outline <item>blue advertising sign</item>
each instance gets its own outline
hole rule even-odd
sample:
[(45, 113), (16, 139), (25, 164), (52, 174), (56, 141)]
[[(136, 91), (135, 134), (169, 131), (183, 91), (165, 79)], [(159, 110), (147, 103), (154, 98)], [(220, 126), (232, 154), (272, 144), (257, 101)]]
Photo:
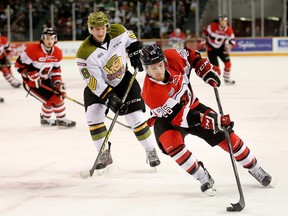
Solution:
[(252, 51), (273, 51), (272, 38), (261, 38), (249, 39), (239, 38), (241, 39), (236, 39), (236, 46), (231, 50), (236, 51), (241, 51), (245, 52)]
[(278, 42), (278, 48), (288, 48), (288, 39), (279, 39)]

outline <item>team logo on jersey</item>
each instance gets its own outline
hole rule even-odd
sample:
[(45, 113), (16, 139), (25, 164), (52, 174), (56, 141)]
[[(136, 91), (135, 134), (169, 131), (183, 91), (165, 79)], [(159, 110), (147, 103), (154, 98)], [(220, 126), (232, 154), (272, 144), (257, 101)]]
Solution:
[(188, 92), (188, 91), (187, 89), (181, 97), (180, 100), (181, 105), (184, 106), (185, 106), (189, 103), (190, 99)]
[(47, 56), (43, 57), (40, 57), (39, 60), (40, 62), (53, 61), (55, 62), (59, 60), (54, 56), (45, 55)]
[(110, 81), (115, 79), (117, 78), (121, 78), (125, 71), (124, 72), (124, 67), (122, 59), (122, 57), (117, 55), (118, 54), (114, 54), (107, 62), (105, 66), (104, 65), (104, 70), (108, 73), (107, 77)]

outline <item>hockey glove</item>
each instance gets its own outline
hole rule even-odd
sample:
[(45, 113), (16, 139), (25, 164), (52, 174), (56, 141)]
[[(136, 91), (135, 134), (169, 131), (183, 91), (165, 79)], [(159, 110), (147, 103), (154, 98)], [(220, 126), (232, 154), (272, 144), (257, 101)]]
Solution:
[(130, 46), (126, 48), (126, 50), (130, 59), (130, 60), (132, 67), (137, 68), (138, 68), (140, 72), (143, 71), (142, 62), (141, 64), (140, 57), (140, 51), (142, 47), (141, 46), (139, 41), (136, 42), (132, 43), (131, 42)]
[(39, 88), (41, 83), (40, 77), (38, 71), (31, 71), (33, 72), (29, 72), (27, 75), (28, 80), (28, 84), (27, 82), (25, 83), (31, 88)]
[(195, 68), (195, 71), (198, 76), (204, 80), (204, 82), (205, 82), (214, 87), (219, 87), (221, 83), (219, 75), (221, 74), (221, 73), (220, 69), (216, 66), (212, 65), (206, 58), (202, 58), (197, 64)]
[(128, 110), (128, 106), (120, 100), (120, 99), (116, 94), (112, 93), (113, 94), (108, 95), (108, 106), (115, 114), (119, 109), (119, 113), (120, 117), (121, 115), (125, 115), (126, 114)]
[(66, 91), (66, 87), (65, 83), (58, 81), (56, 81), (54, 85), (56, 91), (57, 91), (61, 94), (63, 98), (65, 98), (67, 93)]
[(224, 125), (228, 130), (232, 130), (234, 124), (235, 123), (231, 122), (229, 114), (225, 115), (218, 115), (215, 111), (211, 110), (207, 110), (202, 117), (201, 124), (202, 127), (206, 129), (210, 129), (216, 131), (221, 131), (225, 130), (223, 128)]

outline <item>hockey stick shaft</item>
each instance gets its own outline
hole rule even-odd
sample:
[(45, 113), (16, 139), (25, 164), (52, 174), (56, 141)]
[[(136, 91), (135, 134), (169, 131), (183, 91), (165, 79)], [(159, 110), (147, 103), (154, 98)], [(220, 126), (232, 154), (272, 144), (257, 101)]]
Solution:
[[(119, 110), (117, 110), (111, 123), (104, 140), (99, 151), (95, 161), (92, 167), (89, 171), (90, 177), (94, 174), (95, 169), (101, 155), (104, 151), (107, 144), (110, 136), (115, 124), (119, 114)], [(127, 88), (125, 92), (121, 101), (124, 103), (128, 95), (133, 84), (138, 71), (135, 67), (134, 72), (130, 80)]]
[[(232, 146), (229, 133), (226, 127), (224, 127), (224, 130), (225, 138), (228, 144), (230, 158), (231, 160), (234, 173), (237, 184), (238, 192), (239, 190), (240, 199), (238, 203), (234, 204), (231, 203), (235, 211), (241, 211), (245, 206), (245, 202), (242, 187), (240, 181), (239, 175), (237, 169), (236, 163), (233, 154)], [(221, 103), (219, 93), (217, 87), (214, 87), (214, 91), (216, 98), (217, 103), (219, 111), (219, 112), (222, 116), (224, 114)]]
[[(56, 94), (61, 94), (60, 92), (56, 91), (56, 90), (49, 87), (45, 85), (41, 84), (40, 86), (46, 89), (47, 90), (52, 92)], [(67, 98), (67, 99), (76, 103), (79, 105), (83, 106), (84, 108), (84, 104), (66, 95), (65, 98)], [(118, 121), (115, 122), (127, 128), (131, 129), (131, 127), (125, 124)], [(114, 120), (111, 117), (107, 116), (105, 117), (111, 120)]]

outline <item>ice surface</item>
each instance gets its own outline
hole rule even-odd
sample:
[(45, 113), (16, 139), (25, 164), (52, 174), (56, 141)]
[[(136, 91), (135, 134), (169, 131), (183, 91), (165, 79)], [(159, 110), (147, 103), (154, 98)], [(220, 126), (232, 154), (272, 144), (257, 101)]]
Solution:
[[(229, 155), (217, 147), (212, 148), (198, 138), (190, 136), (186, 138), (187, 147), (203, 162), (215, 180), (215, 187), (219, 191), (216, 196), (210, 197), (201, 193), (199, 182), (187, 174), (170, 158), (158, 152), (162, 162), (156, 172), (145, 163), (145, 153), (130, 130), (116, 123), (110, 139), (114, 163), (109, 173), (84, 180), (80, 178), (80, 171), (90, 169), (96, 157), (96, 150), (91, 140), (86, 121), (83, 107), (71, 101), (66, 101), (67, 117), (78, 122), (76, 128), (64, 130), (53, 128), (41, 128), (39, 115), (41, 104), (21, 89), (14, 89), (0, 76), (0, 96), (5, 98), (5, 103), (0, 104), (0, 215), (11, 216), (59, 216), (93, 216), (97, 215), (114, 216), (159, 216), (218, 215), (281, 216), (287, 215), (288, 191), (287, 181), (288, 177), (287, 166), (288, 145), (285, 136), (288, 117), (288, 62), (287, 57), (264, 57), (232, 57), (232, 78), (236, 80), (236, 86), (222, 86), (219, 91), (224, 112), (230, 114), (235, 123), (235, 130), (257, 157), (263, 168), (273, 176), (272, 187), (264, 188), (241, 167), (237, 166), (243, 188), (246, 204), (245, 210), (238, 213), (227, 213), (226, 207), (239, 201), (239, 197)], [(77, 69), (75, 60), (62, 60), (63, 77), (68, 89), (68, 96), (83, 103), (83, 89), (85, 85)], [(202, 102), (218, 110), (213, 89), (193, 74), (191, 80), (194, 90)], [(139, 73), (136, 77), (142, 85), (144, 74)], [(121, 116), (118, 121), (126, 123)], [(20, 78), (15, 70), (15, 77)], [(112, 122), (107, 119), (107, 126)]]

